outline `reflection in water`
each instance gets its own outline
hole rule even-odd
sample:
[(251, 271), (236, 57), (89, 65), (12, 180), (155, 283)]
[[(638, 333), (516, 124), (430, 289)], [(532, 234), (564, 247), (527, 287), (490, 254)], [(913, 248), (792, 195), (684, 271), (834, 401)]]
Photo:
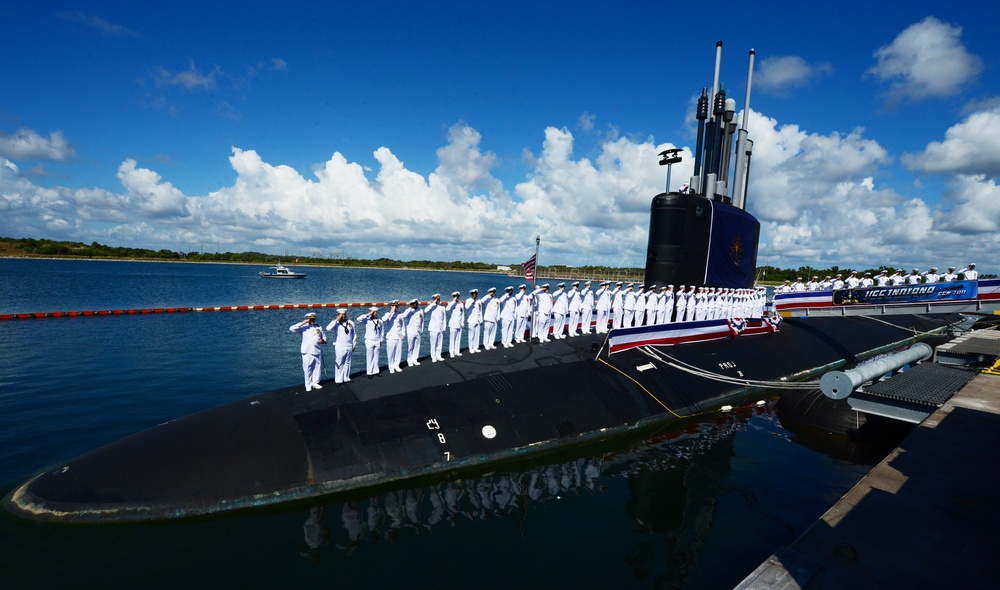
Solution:
[[(657, 584), (672, 586), (684, 581), (698, 562), (698, 554), (707, 531), (712, 527), (717, 495), (725, 488), (732, 458), (734, 434), (751, 427), (764, 428), (781, 437), (772, 403), (760, 407), (744, 408), (638, 443), (625, 451), (580, 458), (561, 463), (467, 479), (459, 479), (419, 488), (401, 489), (344, 504), (312, 508), (303, 528), (308, 552), (302, 554), (316, 560), (325, 545), (349, 552), (363, 542), (395, 541), (406, 529), (416, 532), (442, 527), (468, 526), (478, 521), (508, 517), (520, 528), (531, 508), (570, 494), (600, 494), (611, 479), (626, 479), (629, 497), (623, 511), (644, 531), (658, 537), (668, 553), (666, 560), (676, 566), (657, 578)], [(639, 579), (645, 579), (664, 557), (651, 540), (624, 547), (621, 559)]]

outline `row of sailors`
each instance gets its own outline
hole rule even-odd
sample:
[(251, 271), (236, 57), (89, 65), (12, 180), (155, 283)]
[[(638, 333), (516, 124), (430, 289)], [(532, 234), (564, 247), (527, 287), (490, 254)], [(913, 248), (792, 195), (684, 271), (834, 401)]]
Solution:
[[(430, 338), (430, 357), (433, 362), (443, 361), (443, 342), (448, 334), (450, 358), (461, 356), (462, 328), (467, 328), (468, 352), (472, 354), (496, 348), (498, 324), (500, 329), (500, 344), (505, 347), (524, 342), (530, 324), (532, 338), (547, 342), (551, 333), (556, 340), (589, 333), (596, 317), (596, 333), (607, 333), (610, 320), (616, 328), (733, 317), (761, 317), (766, 300), (765, 289), (736, 289), (681, 286), (675, 293), (673, 285), (662, 287), (617, 283), (613, 290), (606, 280), (593, 292), (590, 281), (585, 281), (581, 291), (579, 282), (572, 283), (568, 291), (561, 282), (553, 293), (547, 283), (528, 293), (526, 285), (520, 285), (516, 293), (511, 285), (498, 298), (495, 287), (488, 289), (486, 296), (480, 299), (478, 289), (471, 289), (468, 299), (462, 300), (459, 292), (452, 293), (452, 301), (444, 305), (437, 293), (423, 310), (415, 298), (404, 307), (399, 301), (390, 301), (388, 314), (380, 319), (378, 306), (358, 317), (357, 322), (365, 325), (365, 342), (368, 378), (380, 375), (379, 354), (384, 340), (389, 373), (401, 372), (402, 349), (405, 341), (408, 367), (419, 365), (421, 340), (426, 325)], [(350, 382), (351, 358), (357, 342), (355, 323), (347, 319), (347, 308), (337, 309), (337, 318), (324, 329), (316, 324), (316, 313), (308, 313), (303, 321), (290, 326), (290, 331), (302, 334), (301, 351), (306, 390), (321, 388), (322, 348), (329, 333), (335, 343), (335, 383)]]
[(949, 267), (947, 273), (939, 276), (937, 267), (932, 267), (928, 272), (921, 272), (917, 269), (913, 269), (907, 276), (902, 269), (896, 270), (894, 274), (889, 275), (887, 270), (882, 270), (874, 279), (870, 273), (865, 272), (862, 278), (858, 278), (857, 272), (851, 272), (846, 280), (838, 273), (834, 279), (827, 275), (821, 282), (817, 276), (813, 276), (809, 282), (803, 283), (801, 276), (793, 283), (787, 279), (783, 285), (776, 288), (775, 293), (783, 293), (807, 291), (829, 291), (843, 289), (865, 288), (876, 286), (880, 287), (956, 281), (961, 280), (977, 280), (978, 276), (974, 263), (970, 263), (965, 269), (955, 272), (955, 267)]

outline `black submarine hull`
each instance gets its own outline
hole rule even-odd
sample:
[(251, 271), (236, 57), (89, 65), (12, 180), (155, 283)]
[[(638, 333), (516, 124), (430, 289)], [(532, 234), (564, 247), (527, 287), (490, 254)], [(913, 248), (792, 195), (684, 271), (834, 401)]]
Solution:
[(675, 346), (630, 350), (610, 355), (604, 333), (496, 349), (405, 369), (403, 373), (368, 379), (356, 374), (352, 382), (306, 393), (300, 387), (283, 389), (214, 408), (143, 431), (46, 470), (13, 491), (5, 500), (7, 510), (31, 519), (82, 522), (116, 522), (169, 519), (258, 507), (373, 487), (424, 476), (450, 476), (461, 471), (529, 457), (688, 419), (744, 400), (755, 391), (677, 369), (664, 362), (664, 355), (710, 373), (753, 380), (802, 380), (905, 344), (959, 322), (960, 315), (896, 315), (875, 321), (861, 317), (788, 318), (778, 333)]

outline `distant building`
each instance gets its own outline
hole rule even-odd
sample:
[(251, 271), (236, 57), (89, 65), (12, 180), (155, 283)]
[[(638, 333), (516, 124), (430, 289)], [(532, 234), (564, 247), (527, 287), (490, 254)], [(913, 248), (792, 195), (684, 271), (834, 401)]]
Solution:
[(508, 272), (512, 269), (511, 268), (510, 266), (501, 265), (497, 265), (495, 270)]

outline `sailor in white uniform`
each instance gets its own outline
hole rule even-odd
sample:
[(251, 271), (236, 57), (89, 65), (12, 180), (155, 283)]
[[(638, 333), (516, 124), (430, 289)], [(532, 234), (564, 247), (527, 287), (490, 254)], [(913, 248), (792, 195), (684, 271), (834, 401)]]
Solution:
[(955, 267), (948, 267), (948, 272), (942, 276), (942, 282), (952, 282), (958, 280), (958, 276), (955, 272)]
[(685, 289), (685, 285), (680, 285), (675, 296), (676, 312), (675, 320), (677, 323), (686, 321), (687, 307), (687, 297)]
[(907, 285), (914, 285), (922, 283), (923, 277), (919, 273), (919, 269), (914, 268), (911, 272), (906, 278)]
[(481, 302), (478, 298), (478, 289), (471, 289), (470, 296), (465, 302), (465, 307), (467, 311), (467, 319), (466, 323), (468, 328), (467, 341), (468, 339), (468, 351), (471, 353), (479, 352), (480, 344), (480, 334), (483, 321), (482, 307)]
[(433, 362), (443, 361), (442, 351), (444, 334), (447, 328), (447, 320), (445, 307), (441, 305), (441, 294), (434, 294), (431, 301), (425, 309), (425, 314), (427, 318), (428, 328), (430, 340), (430, 356)]
[(579, 287), (579, 282), (572, 282), (571, 289), (567, 292), (568, 304), (568, 336), (572, 337), (579, 334), (579, 329), (581, 313), (581, 303)]
[(870, 273), (866, 272), (860, 282), (860, 288), (866, 288), (874, 286), (874, 281), (872, 278)]
[(590, 334), (594, 313), (594, 294), (591, 288), (592, 281), (585, 281), (583, 290), (580, 291), (579, 299), (580, 303), (580, 332), (583, 334)]
[(322, 352), (321, 345), (326, 343), (326, 336), (321, 326), (315, 324), (316, 314), (311, 312), (306, 314), (304, 320), (289, 327), (291, 332), (300, 333), (302, 336), (300, 350), (304, 375), (305, 390), (310, 392), (312, 388), (321, 389), (320, 380), (322, 365)]
[(843, 289), (845, 285), (841, 274), (837, 274), (834, 279), (832, 286), (832, 290), (838, 290)]
[(936, 271), (938, 271), (937, 267), (933, 267), (925, 273), (921, 273), (927, 283), (934, 283), (939, 282), (940, 278)]
[(449, 355), (452, 359), (460, 355), (462, 329), (465, 319), (464, 303), (460, 300), (460, 292), (456, 291), (452, 293), (452, 300), (447, 307), (447, 311), (449, 314), (449, 320), (448, 325), (450, 330), (449, 349)]
[(890, 281), (893, 286), (903, 285), (905, 283), (906, 279), (902, 272), (905, 272), (901, 269), (897, 269), (895, 273), (890, 277)]
[(482, 340), (484, 349), (488, 350), (495, 349), (497, 326), (499, 320), (500, 308), (499, 300), (496, 297), (496, 289), (491, 287), (487, 292), (487, 296), (481, 300), (481, 305), (483, 316), (483, 335)]
[(358, 316), (357, 322), (365, 325), (366, 372), (369, 379), (380, 373), (379, 366), (379, 357), (383, 335), (384, 324), (382, 320), (378, 318), (378, 312), (379, 308), (374, 306), (369, 308), (369, 313)]
[(552, 315), (553, 319), (552, 324), (553, 328), (552, 332), (554, 339), (563, 339), (566, 325), (566, 318), (568, 311), (568, 300), (564, 283), (559, 283), (556, 290), (552, 295)]
[(610, 286), (610, 282), (605, 281), (600, 284), (599, 290), (595, 293), (596, 301), (595, 307), (596, 311), (596, 320), (595, 329), (596, 333), (608, 333), (608, 325), (611, 307), (612, 296)]
[(661, 294), (658, 302), (657, 319), (657, 324), (667, 324), (673, 322), (673, 312), (674, 296), (673, 285), (668, 285), (661, 288)]
[(400, 366), (402, 351), (402, 344), (405, 339), (405, 324), (398, 309), (399, 305), (399, 301), (395, 300), (390, 303), (390, 311), (383, 320), (387, 352), (387, 364), (390, 373), (401, 372)]
[(978, 279), (978, 273), (975, 269), (975, 264), (973, 263), (968, 264), (966, 269), (959, 272), (963, 276), (963, 280), (967, 280), (969, 281)]
[(518, 292), (514, 297), (516, 302), (515, 315), (514, 343), (525, 343), (525, 335), (529, 328), (528, 324), (532, 309), (532, 301), (530, 296), (527, 292), (525, 283), (518, 286)]
[(406, 324), (407, 362), (409, 367), (419, 365), (419, 352), (424, 324), (424, 311), (418, 308), (419, 302), (416, 298), (409, 302), (409, 309), (401, 315)]
[(536, 313), (533, 324), (533, 333), (538, 340), (543, 343), (549, 341), (548, 337), (551, 323), (551, 319), (553, 304), (553, 298), (549, 291), (549, 285), (546, 283), (534, 290), (531, 294), (536, 303)]
[(886, 270), (881, 270), (879, 276), (875, 278), (877, 286), (882, 287), (888, 286), (890, 280), (888, 274)]
[[(634, 324), (636, 305), (637, 294), (634, 290), (634, 284), (629, 284), (626, 288), (623, 303), (623, 310), (622, 327), (632, 327)], [(640, 291), (643, 286), (640, 285)]]
[(645, 313), (643, 325), (652, 325), (657, 323), (657, 319), (656, 315), (660, 296), (658, 292), (655, 284), (649, 287), (645, 303)]
[(617, 329), (623, 327), (624, 305), (624, 300), (626, 295), (626, 291), (623, 287), (623, 282), (617, 282), (615, 289), (611, 292), (612, 300), (612, 304), (611, 308), (612, 312), (612, 328)]
[(334, 339), (336, 357), (335, 362), (335, 384), (350, 382), (351, 363), (353, 352), (356, 346), (356, 334), (354, 323), (347, 319), (346, 315), (348, 310), (340, 307), (337, 311), (337, 318), (327, 326), (327, 330)]
[(509, 348), (513, 346), (515, 319), (515, 312), (517, 305), (517, 300), (514, 295), (512, 285), (505, 288), (505, 294), (499, 298), (500, 312), (499, 316), (501, 325), (501, 343), (505, 348)]
[(696, 304), (696, 286), (689, 286), (687, 293), (685, 295), (687, 301), (687, 305), (685, 313), (685, 321), (690, 322), (695, 320)]

